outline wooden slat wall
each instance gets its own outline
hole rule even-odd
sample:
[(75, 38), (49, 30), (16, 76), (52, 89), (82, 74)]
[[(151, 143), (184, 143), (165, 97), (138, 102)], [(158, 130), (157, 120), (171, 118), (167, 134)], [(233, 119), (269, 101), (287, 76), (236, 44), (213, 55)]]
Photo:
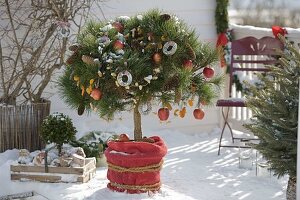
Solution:
[(41, 123), (45, 117), (49, 115), (50, 111), (50, 101), (46, 101), (42, 103), (37, 103), (28, 105), (8, 106), (4, 105), (0, 105), (0, 152), (4, 152), (5, 150), (14, 148), (21, 149), (29, 149), (27, 150), (32, 151), (43, 148), (43, 144), (39, 136)]

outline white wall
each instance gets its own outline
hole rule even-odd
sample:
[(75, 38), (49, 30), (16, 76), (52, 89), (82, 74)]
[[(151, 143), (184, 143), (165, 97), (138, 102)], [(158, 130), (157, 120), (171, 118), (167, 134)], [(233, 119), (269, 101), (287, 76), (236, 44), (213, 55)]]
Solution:
[[(215, 1), (209, 0), (165, 0), (161, 1), (157, 0), (109, 0), (101, 7), (104, 14), (107, 19), (113, 19), (118, 16), (124, 15), (131, 16), (148, 10), (152, 8), (158, 8), (169, 13), (175, 14), (191, 26), (194, 27), (202, 41), (210, 42), (214, 45), (216, 38), (216, 34), (214, 21)], [(206, 115), (203, 121), (195, 120), (192, 114), (193, 110), (189, 109), (185, 118), (183, 119), (174, 118), (172, 114), (170, 117), (170, 123), (165, 124), (161, 124), (157, 116), (151, 113), (147, 116), (142, 116), (142, 122), (143, 130), (146, 135), (153, 135), (157, 129), (172, 129), (187, 133), (201, 133), (210, 131), (219, 124), (219, 110), (216, 108), (206, 108)], [(71, 116), (79, 132), (79, 135), (86, 131), (93, 130), (117, 130), (121, 127), (128, 127), (128, 133), (133, 129), (133, 118), (132, 113), (123, 113), (123, 121), (115, 120), (108, 123), (93, 113), (89, 116), (85, 115), (79, 117), (76, 110), (70, 110), (56, 94), (51, 98), (52, 104), (51, 112), (62, 112)], [(99, 12), (99, 16), (101, 19), (99, 8), (93, 8), (92, 12), (95, 13)], [(156, 112), (157, 110), (154, 107), (153, 112)]]

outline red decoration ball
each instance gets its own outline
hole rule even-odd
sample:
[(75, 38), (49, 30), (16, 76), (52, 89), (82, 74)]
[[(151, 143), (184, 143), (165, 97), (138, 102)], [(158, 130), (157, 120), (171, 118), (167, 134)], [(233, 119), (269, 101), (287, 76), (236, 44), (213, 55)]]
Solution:
[(157, 53), (154, 53), (152, 57), (153, 60), (155, 64), (159, 64), (161, 62), (162, 58), (161, 54)]
[(205, 114), (203, 110), (199, 108), (195, 109), (193, 112), (193, 116), (194, 114), (195, 119), (202, 120), (204, 118)]
[(96, 88), (94, 88), (91, 93), (90, 96), (95, 100), (100, 100), (102, 97), (102, 91), (101, 93), (100, 89)]
[(212, 78), (214, 75), (214, 69), (210, 67), (205, 67), (203, 71), (203, 75), (207, 78)]
[(124, 48), (124, 46), (123, 42), (119, 41), (121, 40), (116, 40), (113, 45), (113, 47), (115, 50), (119, 50)]
[(124, 28), (122, 24), (119, 22), (115, 22), (111, 25), (119, 32), (123, 32)]
[(158, 111), (158, 116), (161, 121), (166, 121), (169, 117), (169, 109), (167, 108), (160, 108)]
[(130, 140), (128, 134), (120, 134), (118, 139), (119, 139), (120, 142), (129, 142)]
[(185, 60), (183, 63), (184, 68), (190, 71), (193, 69), (193, 64), (192, 60)]

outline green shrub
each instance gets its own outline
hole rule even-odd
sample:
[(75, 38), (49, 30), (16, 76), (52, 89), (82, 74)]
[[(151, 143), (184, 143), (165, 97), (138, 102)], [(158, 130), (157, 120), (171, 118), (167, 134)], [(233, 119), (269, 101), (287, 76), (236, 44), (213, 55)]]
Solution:
[(78, 140), (73, 140), (69, 142), (69, 144), (75, 147), (82, 147), (87, 157), (94, 157), (98, 158), (99, 156), (99, 154), (104, 153), (104, 152), (107, 147), (107, 141), (111, 139), (114, 139), (119, 136), (112, 132), (90, 131), (92, 132), (89, 132)]
[(61, 153), (62, 145), (69, 142), (70, 141), (75, 139), (76, 129), (73, 125), (72, 120), (67, 116), (61, 113), (54, 113), (46, 118), (45, 120), (44, 118), (41, 128), (41, 136), (43, 140), (47, 143), (52, 143), (52, 142), (56, 144), (60, 155)]

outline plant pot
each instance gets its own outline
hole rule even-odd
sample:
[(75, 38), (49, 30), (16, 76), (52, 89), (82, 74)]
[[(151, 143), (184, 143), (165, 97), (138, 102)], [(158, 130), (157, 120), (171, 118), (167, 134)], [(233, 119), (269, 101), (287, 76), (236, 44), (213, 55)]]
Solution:
[(161, 185), (160, 178), (160, 171), (162, 167), (163, 159), (167, 152), (167, 148), (162, 139), (157, 136), (153, 136), (152, 139), (154, 139), (155, 143), (142, 142), (124, 142), (112, 141), (108, 142), (108, 147), (105, 152), (105, 155), (107, 159), (108, 167), (107, 177), (110, 182), (109, 182), (107, 187), (112, 190), (120, 192), (135, 193), (141, 193), (150, 191), (154, 192), (159, 190)]

